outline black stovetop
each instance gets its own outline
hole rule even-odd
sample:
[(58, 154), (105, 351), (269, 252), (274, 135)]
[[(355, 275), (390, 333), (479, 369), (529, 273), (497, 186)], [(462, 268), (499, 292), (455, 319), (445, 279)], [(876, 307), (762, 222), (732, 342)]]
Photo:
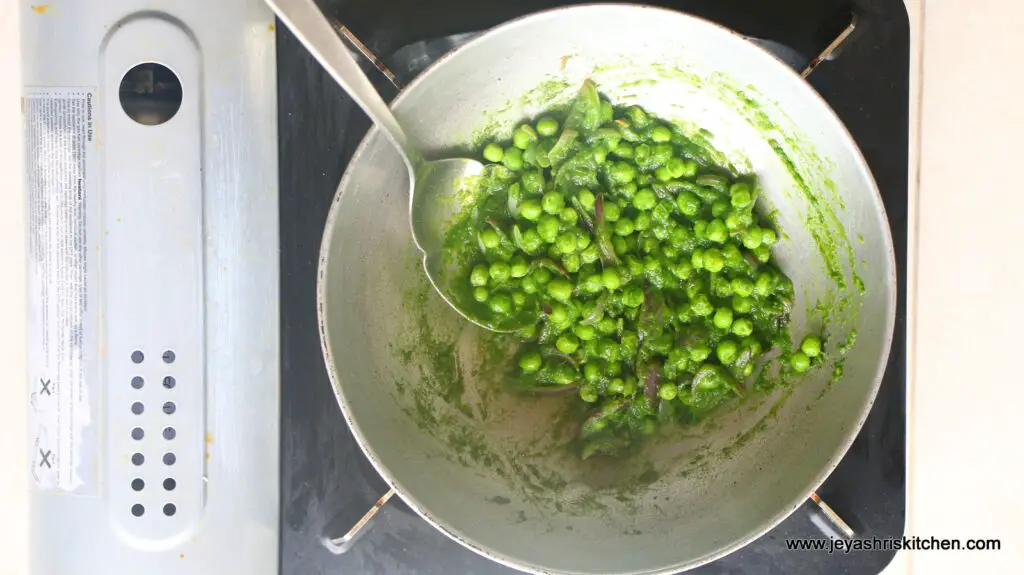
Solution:
[[(281, 575), (431, 574), (446, 575), (515, 573), (459, 546), (423, 521), (395, 498), (378, 515), (363, 537), (345, 554), (332, 554), (321, 542), (344, 534), (387, 488), (360, 451), (341, 416), (323, 364), (316, 325), (315, 290), (317, 255), (328, 208), (348, 161), (370, 122), (285, 28), (278, 25), (282, 367), (281, 524)], [(858, 28), (835, 61), (823, 63), (808, 81), (828, 101), (847, 126), (865, 156), (884, 198), (896, 250), (899, 290), (895, 339), (883, 384), (865, 426), (844, 460), (817, 492), (853, 527), (859, 537), (902, 536), (905, 513), (905, 349), (909, 63), (910, 33), (903, 0), (682, 0), (656, 3), (705, 17), (748, 35), (786, 44), (808, 60), (822, 50), (848, 23), (852, 12), (858, 15)], [(405, 82), (459, 39), (447, 36), (479, 31), (532, 11), (574, 2), (524, 1), (481, 4), (470, 0), (433, 0), (428, 10), (419, 0), (319, 0), (327, 16), (346, 25)], [(844, 555), (786, 550), (785, 538), (822, 536), (805, 507), (770, 532), (740, 550), (694, 571), (697, 575), (875, 575), (890, 562), (895, 552), (856, 552)], [(387, 99), (397, 92), (379, 73), (370, 74)]]

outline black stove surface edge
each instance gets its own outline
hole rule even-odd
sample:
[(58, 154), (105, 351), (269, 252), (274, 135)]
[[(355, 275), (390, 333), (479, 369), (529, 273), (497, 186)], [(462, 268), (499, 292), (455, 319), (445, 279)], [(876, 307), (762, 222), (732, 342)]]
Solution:
[[(281, 575), (362, 574), (501, 574), (514, 572), (463, 549), (392, 499), (369, 530), (348, 553), (333, 555), (320, 544), (323, 536), (341, 536), (386, 489), (356, 444), (339, 411), (322, 360), (316, 323), (315, 286), (318, 249), (328, 209), (345, 166), (370, 123), (282, 24), (277, 29), (280, 163), (281, 314), (282, 346), (281, 540), (280, 569)], [(909, 59), (909, 22), (902, 0), (794, 0), (767, 2), (756, 0), (683, 0), (660, 4), (702, 16), (749, 35), (782, 42), (810, 58), (834, 37), (855, 11), (859, 17), (858, 31), (837, 60), (821, 65), (809, 82), (830, 103), (858, 143), (881, 190), (892, 230), (897, 260), (899, 291), (895, 340), (883, 383), (868, 421), (849, 452), (819, 492), (864, 538), (902, 536), (905, 513), (905, 352)], [(476, 3), (464, 0), (435, 0), (426, 11), (418, 0), (320, 0), (325, 13), (352, 29), (374, 52), (385, 57), (406, 44), (451, 34), (482, 30), (513, 17), (565, 3), (525, 0), (515, 3)], [(772, 531), (742, 549), (692, 572), (699, 575), (751, 575), (877, 574), (892, 560), (893, 551), (837, 553), (787, 551), (785, 538), (822, 536), (805, 511), (800, 509)], [(370, 74), (387, 99), (396, 93), (379, 74)]]

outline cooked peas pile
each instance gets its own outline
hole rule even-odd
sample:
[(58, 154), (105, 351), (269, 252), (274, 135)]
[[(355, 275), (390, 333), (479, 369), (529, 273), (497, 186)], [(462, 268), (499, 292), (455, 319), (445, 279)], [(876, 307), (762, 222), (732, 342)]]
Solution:
[(519, 333), (523, 341), (518, 358), (518, 389), (533, 392), (575, 391), (590, 408), (581, 430), (582, 456), (618, 453), (666, 420), (693, 421), (742, 389), (741, 381), (753, 374), (759, 359), (770, 349), (782, 349), (783, 370), (801, 373), (822, 361), (822, 339), (811, 334), (793, 351), (787, 327), (793, 295), (793, 283), (773, 264), (772, 251), (779, 235), (753, 211), (759, 190), (752, 177), (735, 177), (706, 160), (700, 149), (675, 129), (636, 106), (616, 109), (588, 81), (565, 115), (551, 113), (516, 128), (510, 143), (488, 143), (481, 153), (488, 165), (480, 187), (484, 195), (471, 222), (479, 251), (465, 281), (476, 312), (496, 324), (526, 317), (531, 325)]

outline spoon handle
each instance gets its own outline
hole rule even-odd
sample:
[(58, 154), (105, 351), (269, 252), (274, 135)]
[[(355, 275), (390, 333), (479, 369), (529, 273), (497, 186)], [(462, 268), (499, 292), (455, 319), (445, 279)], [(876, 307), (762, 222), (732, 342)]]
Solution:
[(313, 0), (266, 0), (268, 5), (326, 70), (362, 109), (378, 127), (382, 129), (397, 147), (409, 158), (413, 158), (407, 137), (387, 105), (378, 93)]

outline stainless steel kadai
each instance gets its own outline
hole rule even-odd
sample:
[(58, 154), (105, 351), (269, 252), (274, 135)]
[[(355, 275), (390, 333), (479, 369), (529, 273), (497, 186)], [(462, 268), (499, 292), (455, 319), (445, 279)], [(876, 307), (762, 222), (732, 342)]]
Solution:
[(459, 156), (483, 139), (507, 137), (515, 123), (571, 98), (588, 77), (616, 104), (638, 104), (693, 131), (699, 128), (738, 171), (757, 173), (763, 188), (762, 205), (784, 232), (775, 255), (797, 288), (792, 325), (794, 334), (824, 331), (829, 362), (793, 386), (782, 386), (768, 396), (749, 392), (740, 406), (691, 429), (671, 429), (648, 441), (642, 453), (626, 460), (581, 460), (564, 446), (573, 433), (559, 417), (570, 398), (530, 398), (502, 392), (501, 371), (508, 363), (496, 336), (466, 322), (433, 293), (408, 228), (408, 176), (400, 155), (378, 129), (371, 129), (354, 156), (331, 208), (321, 250), (317, 300), (324, 355), (343, 413), (366, 455), (402, 498), (431, 523), (467, 547), (506, 565), (537, 573), (668, 573), (693, 568), (738, 548), (773, 527), (802, 503), (840, 461), (867, 416), (882, 376), (892, 337), (897, 288), (892, 243), (879, 193), (859, 150), (827, 104), (788, 67), (733, 32), (682, 13), (641, 6), (587, 5), (542, 12), (497, 27), (440, 60), (405, 89), (391, 106), (412, 141), (432, 157)]

